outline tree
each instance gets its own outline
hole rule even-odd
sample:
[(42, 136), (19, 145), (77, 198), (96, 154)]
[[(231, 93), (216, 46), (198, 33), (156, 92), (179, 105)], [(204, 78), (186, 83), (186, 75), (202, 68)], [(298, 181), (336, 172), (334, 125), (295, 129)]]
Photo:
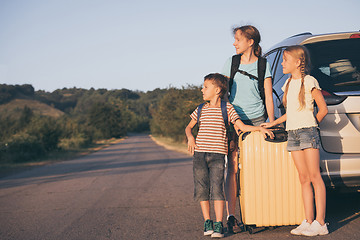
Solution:
[(91, 127), (97, 132), (99, 138), (110, 138), (114, 137), (118, 138), (126, 134), (126, 122), (123, 121), (121, 110), (108, 103), (103, 103), (99, 102), (94, 104), (91, 108), (89, 114), (88, 122)]
[(200, 89), (201, 87), (189, 86), (186, 88), (179, 89), (173, 88), (168, 90), (168, 91), (163, 97), (160, 101), (157, 108), (153, 108), (152, 111), (151, 131), (154, 133), (173, 138), (175, 140), (179, 141), (183, 141), (185, 138), (184, 130), (190, 119), (189, 115), (190, 115), (195, 108), (203, 101)]

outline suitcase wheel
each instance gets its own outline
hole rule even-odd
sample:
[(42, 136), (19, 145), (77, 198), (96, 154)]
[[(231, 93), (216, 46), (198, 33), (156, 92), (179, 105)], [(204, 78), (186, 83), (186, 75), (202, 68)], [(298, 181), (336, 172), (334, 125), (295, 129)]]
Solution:
[(250, 234), (253, 234), (254, 231), (254, 227), (252, 226), (247, 226), (247, 229)]

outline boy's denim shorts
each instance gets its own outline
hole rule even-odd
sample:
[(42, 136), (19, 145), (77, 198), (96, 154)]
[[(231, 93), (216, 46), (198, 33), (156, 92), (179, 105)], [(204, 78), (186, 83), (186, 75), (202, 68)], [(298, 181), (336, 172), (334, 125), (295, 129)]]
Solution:
[(309, 148), (319, 149), (320, 147), (320, 142), (319, 131), (318, 127), (311, 127), (307, 128), (303, 128), (294, 130), (289, 130), (288, 133), (288, 137), (287, 150), (290, 151), (296, 151), (303, 150)]
[(222, 200), (224, 200), (224, 191), (223, 187), (224, 183), (224, 175), (225, 155), (220, 153), (194, 152), (193, 165), (194, 187), (194, 199), (197, 201)]

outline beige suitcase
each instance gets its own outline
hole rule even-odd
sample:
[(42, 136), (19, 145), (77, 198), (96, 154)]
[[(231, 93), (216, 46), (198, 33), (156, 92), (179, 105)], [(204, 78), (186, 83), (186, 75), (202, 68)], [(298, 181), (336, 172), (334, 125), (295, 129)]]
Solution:
[(244, 133), (239, 138), (239, 144), (240, 152), (239, 156), (240, 200), (241, 212), (243, 223), (251, 233), (253, 226), (260, 227), (265, 227), (287, 225), (299, 225), (305, 218), (301, 190), (298, 174), (290, 153), (286, 149), (287, 142), (276, 143), (265, 141), (260, 132)]

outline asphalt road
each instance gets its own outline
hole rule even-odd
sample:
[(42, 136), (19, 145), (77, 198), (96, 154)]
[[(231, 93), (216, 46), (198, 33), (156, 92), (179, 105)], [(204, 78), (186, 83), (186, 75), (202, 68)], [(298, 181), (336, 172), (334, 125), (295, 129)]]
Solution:
[[(157, 145), (146, 135), (135, 135), (96, 153), (77, 159), (35, 168), (8, 176), (0, 178), (0, 239), (32, 240), (47, 239), (85, 239), (89, 240), (94, 239), (210, 239), (202, 235), (203, 221), (199, 205), (193, 199), (192, 159), (187, 155), (167, 150)], [(337, 194), (328, 195), (327, 221), (330, 222), (329, 229), (331, 233), (325, 237), (314, 237), (330, 239), (360, 239), (360, 194)], [(310, 239), (303, 237), (291, 236), (289, 232), (294, 226), (284, 226), (269, 230), (263, 230), (251, 235), (247, 232), (234, 235), (227, 235), (224, 239)]]

